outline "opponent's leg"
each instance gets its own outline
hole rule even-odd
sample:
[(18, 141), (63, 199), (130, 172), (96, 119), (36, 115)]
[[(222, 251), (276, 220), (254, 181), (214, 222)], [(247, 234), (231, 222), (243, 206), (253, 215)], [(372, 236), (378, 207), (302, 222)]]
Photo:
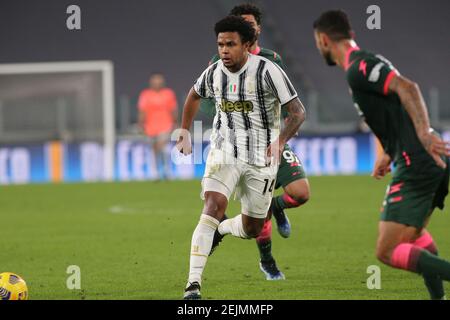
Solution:
[(422, 248), (415, 243), (420, 237), (422, 230), (418, 230), (417, 228), (390, 221), (381, 221), (379, 225), (379, 236), (377, 244), (377, 258), (384, 263), (393, 267), (421, 274), (425, 277), (438, 277), (443, 280), (450, 281), (450, 263), (442, 259), (428, 251)]
[[(272, 242), (271, 238), (272, 230), (272, 223), (269, 216), (265, 221), (261, 231), (256, 240), (260, 255), (260, 269), (265, 275), (267, 280), (279, 280), (286, 279), (284, 275), (278, 268), (275, 260), (272, 255)], [(232, 234), (240, 238), (248, 239), (249, 237), (245, 232), (242, 222), (242, 215), (239, 215), (234, 218), (220, 225), (214, 237), (212, 252), (226, 234)], [(224, 235), (221, 235), (222, 232)]]
[[(310, 192), (308, 180), (306, 178), (306, 174), (300, 161), (288, 145), (285, 145), (282, 155), (281, 162), (277, 174), (277, 179), (276, 188), (283, 187), (286, 196), (281, 196), (272, 198), (271, 205), (264, 227), (260, 235), (256, 240), (260, 255), (260, 268), (266, 276), (266, 280), (280, 280), (285, 278), (283, 274), (278, 268), (272, 254), (272, 241), (271, 237), (272, 231), (272, 226), (270, 221), (273, 210), (277, 225), (278, 232), (285, 238), (289, 237), (291, 232), (291, 226), (288, 218), (284, 211), (285, 208), (292, 207), (296, 207), (308, 201)], [(286, 201), (292, 199), (288, 205)]]
[[(437, 300), (441, 299), (445, 297), (445, 293), (442, 279), (436, 275), (431, 275), (423, 274), (424, 281), (429, 293), (432, 300)], [(420, 236), (414, 241), (413, 245), (417, 246), (437, 256), (438, 256), (438, 252), (437, 247), (431, 235), (427, 230), (423, 229)]]
[(272, 228), (272, 224), (271, 220), (266, 220), (264, 224), (263, 228), (260, 234), (256, 239), (256, 241), (260, 254), (261, 261), (268, 261), (273, 260), (273, 258), (271, 250), (272, 243), (271, 238)]
[(305, 178), (293, 181), (284, 187), (285, 192), (281, 195), (273, 198), (271, 205), (271, 211), (276, 220), (279, 233), (282, 237), (287, 238), (290, 236), (291, 228), (289, 220), (283, 209), (294, 208), (298, 207), (304, 204), (309, 200), (310, 194), (310, 189), (308, 180)]
[(267, 280), (284, 280), (285, 278), (284, 274), (277, 268), (276, 262), (272, 254), (272, 242), (271, 238), (272, 230), (272, 223), (270, 219), (268, 220), (266, 219), (262, 230), (260, 234), (256, 239), (256, 242), (259, 250), (260, 256), (260, 267), (261, 271), (265, 274)]

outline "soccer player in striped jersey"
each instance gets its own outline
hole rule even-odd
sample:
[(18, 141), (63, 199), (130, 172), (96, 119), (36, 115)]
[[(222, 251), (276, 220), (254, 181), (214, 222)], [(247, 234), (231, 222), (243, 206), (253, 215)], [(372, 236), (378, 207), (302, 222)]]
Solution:
[[(283, 151), (280, 164), (278, 171), (275, 189), (282, 187), (285, 190), (283, 194), (272, 199), (271, 206), (261, 234), (255, 239), (260, 253), (260, 269), (265, 275), (267, 280), (281, 280), (285, 279), (284, 274), (280, 271), (272, 254), (272, 224), (271, 219), (272, 213), (275, 218), (280, 235), (285, 238), (289, 237), (291, 232), (291, 228), (289, 220), (283, 209), (298, 207), (306, 203), (309, 199), (310, 192), (309, 183), (303, 166), (298, 157), (290, 147), (286, 144)], [(231, 10), (230, 15), (241, 16), (252, 25), (256, 33), (256, 40), (250, 48), (250, 53), (264, 57), (273, 62), (284, 70), (284, 65), (281, 56), (272, 50), (260, 47), (258, 42), (258, 38), (261, 31), (261, 24), (262, 14), (259, 8), (253, 4), (242, 4), (236, 6)], [(202, 99), (201, 106), (201, 110), (207, 114), (214, 114), (215, 108), (213, 99)], [(210, 64), (214, 63), (221, 58), (217, 54), (211, 59)], [(288, 115), (286, 111), (282, 109), (282, 118), (286, 118)], [(220, 238), (215, 241), (214, 245), (218, 244)]]
[[(198, 224), (192, 235), (189, 276), (184, 296), (185, 299), (200, 299), (201, 277), (211, 250), (216, 229), (221, 236), (229, 234), (244, 239), (254, 238), (259, 235), (263, 227), (271, 201), (282, 148), (289, 139), (296, 134), (305, 118), (305, 111), (290, 81), (282, 69), (267, 59), (247, 52), (255, 39), (255, 32), (250, 23), (237, 16), (228, 16), (215, 24), (218, 49), (221, 60), (211, 65), (202, 73), (189, 93), (184, 106), (181, 133), (176, 146), (183, 154), (190, 154), (192, 150), (188, 131), (199, 108), (201, 98), (214, 98), (216, 102), (216, 111), (211, 138), (211, 145), (202, 182), (202, 190), (201, 195), (204, 200), (204, 207)], [(233, 218), (222, 220), (230, 197), (234, 190), (241, 203), (241, 213)], [(281, 109), (286, 109), (289, 115), (286, 119), (284, 128), (280, 129), (280, 117)]]
[(346, 76), (355, 106), (382, 144), (384, 151), (377, 161), (372, 175), (379, 180), (388, 173), (393, 162), (395, 170), (384, 200), (378, 229), (377, 258), (382, 262), (393, 267), (421, 274), (432, 299), (445, 299), (443, 280), (450, 281), (450, 262), (438, 257), (436, 244), (426, 228), (433, 211), (436, 207), (443, 209), (449, 185), (449, 164), (450, 148), (430, 126), (427, 109), (418, 85), (400, 74), (387, 59), (381, 56), (359, 48), (353, 38), (353, 34), (347, 14), (340, 10), (331, 10), (323, 13), (314, 23), (314, 33), (317, 46), (328, 65), (337, 65), (346, 71)]

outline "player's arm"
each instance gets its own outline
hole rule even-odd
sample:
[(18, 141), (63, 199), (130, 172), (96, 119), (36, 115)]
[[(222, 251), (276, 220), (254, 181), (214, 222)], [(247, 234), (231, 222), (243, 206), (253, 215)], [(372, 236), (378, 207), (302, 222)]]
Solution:
[(171, 89), (171, 100), (169, 103), (169, 105), (171, 112), (173, 124), (174, 127), (178, 127), (178, 123), (179, 119), (178, 120), (179, 115), (177, 99), (175, 94)]
[[(200, 112), (211, 117), (214, 117), (216, 112), (215, 105), (215, 100), (212, 98), (202, 98), (200, 104)], [(210, 66), (220, 60), (219, 54), (215, 54), (210, 60), (208, 64)]]
[(174, 93), (173, 105), (173, 109), (172, 112), (173, 123), (175, 127), (178, 127), (179, 121), (179, 116), (178, 103)]
[(275, 155), (278, 163), (282, 153), (283, 147), (292, 137), (296, 135), (302, 123), (305, 121), (306, 115), (305, 109), (298, 97), (297, 97), (283, 105), (288, 114), (285, 120), (285, 125), (280, 134), (277, 140), (269, 146), (267, 153), (268, 157)]
[(391, 158), (384, 149), (382, 145), (380, 140), (376, 137), (374, 137), (375, 142), (377, 151), (376, 154), (376, 159), (374, 167), (372, 174), (372, 178), (373, 177), (378, 180), (382, 178), (391, 171), (391, 164), (392, 160)]
[(145, 113), (146, 107), (145, 109), (146, 104), (144, 92), (142, 92), (139, 97), (137, 106), (138, 112), (138, 125), (142, 132), (145, 132), (145, 127), (146, 115), (146, 111)]
[(182, 121), (179, 136), (176, 145), (179, 151), (186, 155), (190, 154), (192, 151), (192, 149), (189, 130), (192, 124), (194, 118), (198, 111), (200, 107), (200, 103), (201, 99), (213, 98), (214, 96), (210, 89), (212, 85), (211, 83), (208, 84), (208, 79), (210, 75), (211, 70), (211, 66), (206, 69), (196, 81), (193, 87), (191, 88), (185, 101), (182, 117)]
[(198, 111), (201, 97), (193, 88), (191, 88), (185, 102), (183, 110), (181, 129), (189, 130), (192, 124), (194, 118)]
[(285, 119), (285, 125), (283, 129), (280, 133), (279, 140), (281, 145), (283, 145), (294, 136), (296, 135), (302, 123), (305, 121), (306, 115), (305, 109), (299, 98), (295, 98), (288, 103), (283, 107), (288, 111), (288, 115)]
[(300, 101), (296, 92), (291, 82), (283, 70), (274, 64), (270, 62), (264, 76), (267, 87), (276, 97), (282, 106), (282, 110), (287, 111), (287, 116), (285, 121), (285, 125), (276, 141), (270, 145), (267, 151), (267, 155), (269, 158), (275, 156), (276, 163), (279, 163), (279, 161), (283, 147), (287, 141), (295, 135), (298, 131), (305, 118), (305, 109)]
[(190, 135), (189, 130), (192, 124), (193, 120), (199, 109), (201, 96), (192, 88), (191, 88), (185, 102), (183, 110), (181, 127), (179, 137), (176, 146), (179, 151), (185, 155), (191, 154), (192, 150)]
[(141, 111), (139, 111), (138, 118), (138, 124), (140, 129), (143, 130), (144, 130), (145, 126), (145, 122), (146, 116), (145, 112)]
[(378, 156), (376, 160), (372, 174), (373, 177), (378, 180), (382, 178), (391, 171), (391, 164), (392, 160), (390, 156), (385, 152), (384, 152)]
[(176, 106), (172, 113), (172, 115), (174, 126), (178, 126), (178, 120), (179, 114), (178, 107)]
[(450, 148), (447, 143), (432, 133), (432, 129), (430, 127), (430, 123), (425, 103), (418, 84), (400, 75), (394, 75), (388, 86), (390, 92), (394, 92), (398, 95), (402, 103), (412, 120), (418, 137), (425, 149), (432, 157), (439, 166), (445, 168), (446, 166), (445, 162), (442, 160), (441, 155), (450, 156)]

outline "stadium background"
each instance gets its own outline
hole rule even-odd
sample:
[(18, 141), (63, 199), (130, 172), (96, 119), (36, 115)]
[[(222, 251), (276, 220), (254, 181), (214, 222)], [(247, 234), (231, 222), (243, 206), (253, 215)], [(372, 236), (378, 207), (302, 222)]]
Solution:
[[(105, 101), (95, 95), (101, 90), (101, 83), (81, 77), (72, 81), (52, 81), (51, 77), (29, 83), (26, 72), (16, 83), (14, 76), (0, 75), (0, 137), (0, 184), (16, 183), (62, 181), (139, 180), (156, 178), (154, 160), (137, 129), (137, 98), (152, 72), (162, 72), (177, 95), (180, 111), (189, 88), (215, 52), (214, 23), (228, 12), (237, 1), (106, 1), (76, 1), (81, 9), (81, 30), (68, 30), (66, 25), (68, 1), (3, 1), (0, 5), (0, 64), (48, 62), (87, 61), (110, 61), (113, 69), (114, 128), (113, 173), (104, 173), (104, 145), (101, 105)], [(317, 53), (312, 36), (311, 23), (322, 10), (337, 6), (349, 12), (360, 46), (381, 53), (390, 59), (402, 73), (418, 82), (427, 100), (433, 127), (444, 132), (450, 128), (450, 80), (448, 76), (450, 49), (445, 31), (450, 27), (448, 16), (450, 2), (443, 0), (425, 1), (378, 1), (381, 11), (381, 30), (368, 30), (366, 26), (368, 1), (335, 1), (258, 1), (264, 12), (261, 45), (278, 51), (284, 58), (287, 70), (307, 108), (308, 117), (299, 138), (290, 142), (300, 155), (310, 175), (332, 174), (361, 174), (370, 172), (376, 150), (371, 137), (361, 125), (352, 104), (341, 69), (327, 67)], [(173, 165), (173, 178), (202, 177), (203, 164), (192, 165), (187, 159), (183, 165)], [(71, 105), (74, 85), (86, 91), (91, 98)], [(203, 132), (210, 127), (211, 120), (199, 113)], [(79, 119), (75, 121), (71, 115), (70, 107), (77, 110)]]
[[(146, 181), (114, 182), (118, 180), (151, 180), (156, 177), (151, 152), (136, 129), (136, 102), (151, 73), (157, 71), (165, 73), (169, 87), (175, 88), (180, 108), (188, 90), (215, 51), (213, 24), (227, 13), (238, 1), (200, 0), (181, 1), (57, 0), (1, 0), (0, 5), (0, 218), (3, 227), (0, 247), (1, 271), (14, 271), (27, 281), (31, 299), (181, 299), (188, 269), (190, 239), (202, 208), (199, 179), (189, 180), (202, 174), (204, 165), (173, 165), (174, 176), (188, 180), (162, 182)], [(393, 61), (400, 71), (420, 84), (429, 108), (433, 126), (450, 136), (450, 81), (448, 76), (450, 51), (448, 40), (450, 2), (446, 0), (418, 1), (376, 1), (381, 9), (381, 30), (366, 29), (367, 8), (373, 1), (323, 1), (257, 1), (264, 11), (262, 45), (276, 50), (284, 57), (288, 74), (293, 80), (307, 108), (308, 121), (292, 144), (302, 159), (310, 176), (312, 198), (305, 206), (288, 212), (292, 225), (292, 235), (286, 241), (273, 231), (273, 250), (279, 266), (288, 280), (280, 282), (266, 281), (258, 268), (258, 253), (254, 242), (227, 237), (208, 262), (201, 294), (207, 299), (429, 299), (420, 277), (382, 265), (374, 255), (377, 232), (378, 212), (388, 178), (378, 182), (366, 176), (372, 167), (375, 149), (371, 134), (362, 131), (341, 70), (327, 67), (317, 52), (312, 35), (312, 22), (323, 10), (339, 7), (349, 12), (360, 46), (381, 53)], [(449, 219), (447, 209), (434, 215), (430, 229), (443, 257), (450, 257)], [(44, 63), (45, 69), (62, 62), (66, 69), (69, 61), (76, 61), (77, 68), (93, 61), (96, 71), (76, 73), (29, 73)], [(71, 31), (66, 28), (67, 6), (77, 4), (81, 9), (81, 31)], [(105, 174), (105, 139), (106, 126), (113, 131), (112, 175)], [(369, 290), (367, 269), (380, 266), (382, 290)], [(72, 290), (68, 284), (70, 266), (80, 266), (82, 288)], [(104, 125), (104, 106), (114, 107), (113, 122)], [(211, 120), (200, 114), (201, 130), (206, 135)], [(227, 212), (230, 216), (239, 212), (239, 202), (231, 201)], [(50, 181), (87, 181), (100, 183), (45, 183)], [(102, 76), (113, 69), (114, 78), (104, 82)], [(200, 154), (206, 146), (204, 140), (198, 142)], [(103, 96), (105, 84), (114, 87)], [(104, 183), (112, 177), (114, 183)]]

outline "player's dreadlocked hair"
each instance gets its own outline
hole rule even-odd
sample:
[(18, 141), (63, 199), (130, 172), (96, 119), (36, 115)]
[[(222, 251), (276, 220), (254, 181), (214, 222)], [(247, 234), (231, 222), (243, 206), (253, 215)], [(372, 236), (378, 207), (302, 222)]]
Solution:
[(328, 35), (333, 41), (337, 41), (345, 39), (352, 39), (353, 33), (347, 14), (341, 10), (332, 10), (322, 13), (320, 16), (313, 24), (313, 28), (319, 32), (322, 32)]
[(230, 15), (242, 16), (243, 15), (253, 15), (258, 25), (261, 25), (262, 15), (261, 10), (255, 5), (250, 3), (246, 3), (244, 4), (238, 5), (233, 8), (230, 12)]
[(237, 32), (240, 36), (242, 43), (248, 42), (252, 44), (255, 40), (256, 34), (255, 36), (255, 31), (251, 24), (239, 16), (230, 15), (224, 18), (215, 24), (215, 32), (217, 37), (219, 33), (228, 32)]

